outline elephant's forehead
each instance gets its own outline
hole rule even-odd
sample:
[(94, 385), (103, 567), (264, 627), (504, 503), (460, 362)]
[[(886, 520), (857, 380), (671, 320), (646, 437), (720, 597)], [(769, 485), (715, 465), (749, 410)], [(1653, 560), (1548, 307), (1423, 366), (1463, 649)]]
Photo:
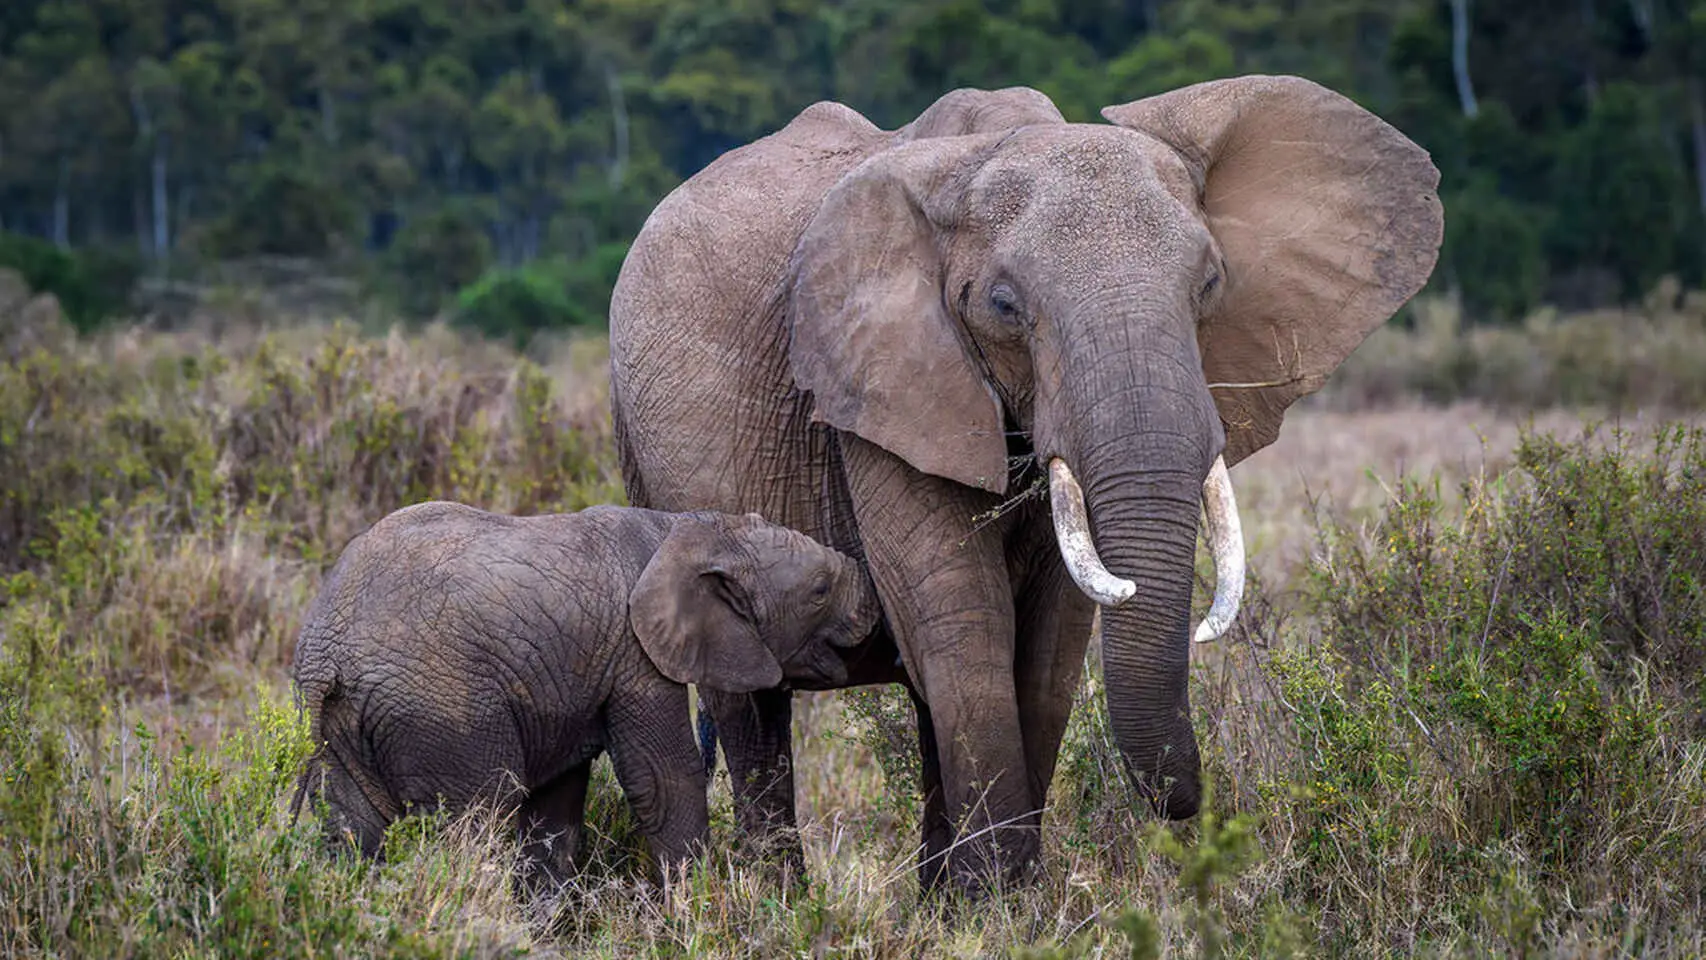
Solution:
[(992, 222), (1008, 221), (1040, 206), (1057, 213), (1096, 218), (1137, 214), (1148, 221), (1163, 213), (1176, 216), (1182, 204), (1187, 210), (1197, 207), (1197, 186), (1187, 166), (1174, 151), (1152, 138), (1123, 128), (1088, 124), (1028, 127), (1016, 132), (986, 164), (977, 182), (975, 206)]

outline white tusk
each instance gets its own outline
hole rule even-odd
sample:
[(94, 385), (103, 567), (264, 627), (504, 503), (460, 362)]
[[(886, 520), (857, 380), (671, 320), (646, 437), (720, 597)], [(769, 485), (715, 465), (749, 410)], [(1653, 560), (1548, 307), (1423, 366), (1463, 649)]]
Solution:
[(1209, 611), (1195, 633), (1194, 641), (1200, 643), (1214, 640), (1225, 633), (1237, 617), (1246, 575), (1244, 545), (1234, 492), (1223, 457), (1217, 457), (1203, 485), (1204, 509), (1207, 522), (1206, 535), (1216, 572), (1215, 594)]
[(1051, 505), (1057, 541), (1067, 568), (1074, 581), (1086, 595), (1099, 604), (1106, 606), (1119, 606), (1136, 593), (1135, 584), (1110, 573), (1101, 562), (1090, 533), (1082, 490), (1066, 463), (1059, 457), (1050, 460)]

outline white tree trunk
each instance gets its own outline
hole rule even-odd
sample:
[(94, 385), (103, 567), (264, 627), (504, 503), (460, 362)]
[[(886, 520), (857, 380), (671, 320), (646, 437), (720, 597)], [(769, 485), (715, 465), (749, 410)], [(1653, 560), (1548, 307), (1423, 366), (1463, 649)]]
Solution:
[(612, 109), (614, 126), (615, 154), (609, 173), (610, 185), (614, 188), (621, 187), (629, 157), (629, 118), (620, 81), (613, 67), (607, 64), (605, 69), (607, 82), (612, 102)]
[(153, 229), (153, 251), (155, 260), (163, 262), (168, 252), (170, 239), (169, 222), (170, 215), (167, 176), (167, 136), (162, 134), (155, 138), (151, 169), (152, 221)]
[(1478, 105), (1471, 81), (1468, 59), (1469, 23), (1469, 0), (1451, 0), (1452, 30), (1452, 55), (1453, 71), (1462, 111), (1465, 117), (1472, 118), (1478, 116)]

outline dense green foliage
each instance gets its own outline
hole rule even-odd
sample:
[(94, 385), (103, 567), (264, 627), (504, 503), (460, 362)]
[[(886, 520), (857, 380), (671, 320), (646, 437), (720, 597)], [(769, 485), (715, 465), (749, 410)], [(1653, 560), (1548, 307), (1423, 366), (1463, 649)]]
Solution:
[[(1091, 0), (749, 0), (715, 4), (689, 0), (311, 0), (8, 0), (0, 19), (0, 228), (182, 274), (212, 260), (266, 254), (312, 257), (368, 278), (417, 315), (448, 306), (489, 268), (513, 272), (540, 258), (575, 264), (621, 248), (663, 192), (729, 148), (774, 130), (812, 100), (837, 98), (894, 127), (952, 86), (1034, 85), (1053, 96), (1070, 119), (1093, 120), (1099, 108), (1201, 80), (1250, 72), (1300, 73), (1347, 92), (1428, 146), (1443, 170), (1450, 236), (1437, 284), (1459, 290), (1475, 318), (1515, 318), (1541, 300), (1583, 306), (1638, 295), (1667, 272), (1697, 285), (1706, 261), (1701, 189), (1706, 147), (1706, 3), (1701, 0), (1474, 0)], [(608, 270), (596, 265), (569, 279), (570, 311), (538, 298), (529, 273), (488, 283), (475, 324), (490, 330), (591, 319), (604, 312)], [(1454, 66), (1453, 7), (1464, 6), (1462, 80)], [(494, 285), (515, 311), (495, 318)]]

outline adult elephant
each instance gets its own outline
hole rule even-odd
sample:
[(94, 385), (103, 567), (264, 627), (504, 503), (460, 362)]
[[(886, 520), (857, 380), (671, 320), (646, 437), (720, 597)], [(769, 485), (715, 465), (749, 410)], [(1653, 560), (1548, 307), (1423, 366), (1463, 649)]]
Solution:
[[(637, 506), (759, 512), (868, 562), (905, 675), (880, 650), (863, 657), (853, 681), (906, 680), (919, 706), (926, 798), (923, 882), (933, 884), (944, 861), (957, 879), (976, 880), (1035, 860), (1039, 818), (1080, 673), (1095, 603), (1101, 603), (1107, 715), (1133, 783), (1165, 817), (1189, 818), (1200, 806), (1199, 757), (1187, 701), (1189, 614), (1199, 513), (1206, 491), (1220, 580), (1205, 635), (1224, 629), (1236, 607), (1244, 556), (1225, 468), (1275, 440), (1286, 406), (1314, 389), (1373, 330), (1419, 289), (1432, 271), (1443, 226), (1436, 171), (1424, 150), (1351, 101), (1302, 78), (1253, 76), (1202, 84), (1102, 110), (1113, 125), (1068, 123), (1041, 92), (954, 90), (901, 130), (883, 131), (846, 106), (818, 102), (775, 134), (724, 155), (661, 202), (631, 247), (611, 307), (612, 401), (626, 487)], [(747, 830), (792, 824), (788, 693), (708, 697)], [(1048, 474), (1053, 502), (1026, 496)]]

